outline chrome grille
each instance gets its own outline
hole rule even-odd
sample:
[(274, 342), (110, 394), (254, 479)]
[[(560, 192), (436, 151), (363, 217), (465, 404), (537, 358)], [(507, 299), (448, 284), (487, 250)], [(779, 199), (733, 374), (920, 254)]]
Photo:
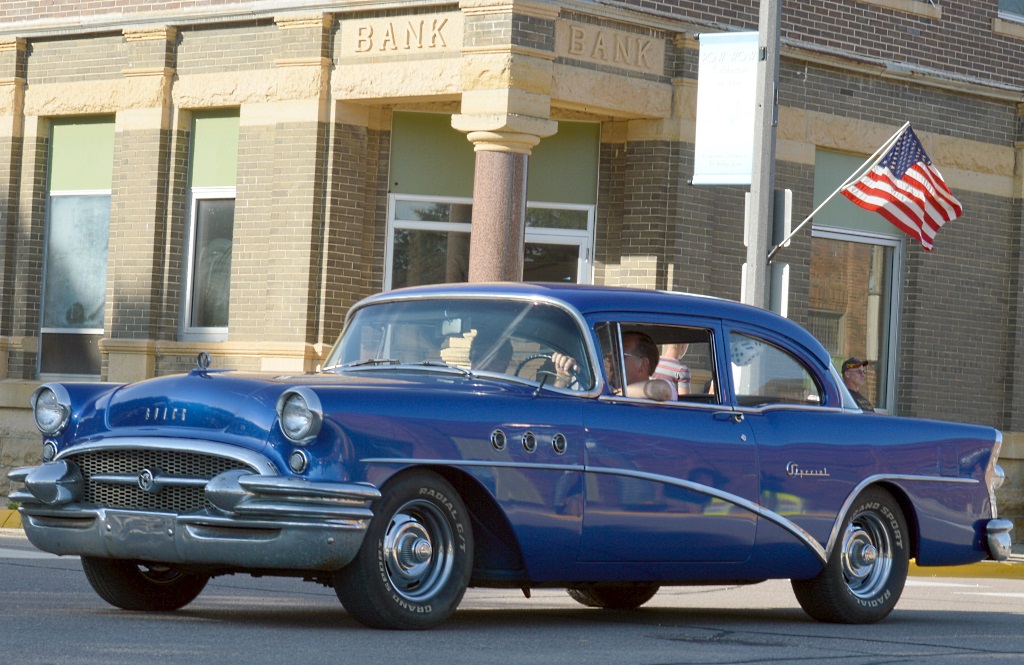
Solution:
[(219, 474), (232, 469), (255, 470), (238, 460), (190, 451), (153, 449), (125, 449), (121, 450), (97, 450), (69, 456), (81, 469), (85, 482), (83, 501), (109, 508), (186, 514), (210, 507), (202, 487), (165, 487), (158, 493), (143, 492), (135, 482), (122, 484), (93, 481), (93, 475), (115, 475), (135, 477), (144, 469), (159, 469), (164, 475), (191, 479), (200, 478), (208, 480)]

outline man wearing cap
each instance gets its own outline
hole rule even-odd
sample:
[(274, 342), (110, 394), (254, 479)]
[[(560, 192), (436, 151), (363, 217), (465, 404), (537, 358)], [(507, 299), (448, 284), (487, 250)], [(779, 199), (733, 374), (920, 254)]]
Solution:
[(851, 357), (844, 361), (841, 368), (841, 372), (844, 382), (850, 393), (860, 408), (864, 411), (873, 412), (874, 408), (870, 401), (858, 391), (863, 387), (866, 380), (866, 372), (865, 368), (869, 363), (855, 357)]

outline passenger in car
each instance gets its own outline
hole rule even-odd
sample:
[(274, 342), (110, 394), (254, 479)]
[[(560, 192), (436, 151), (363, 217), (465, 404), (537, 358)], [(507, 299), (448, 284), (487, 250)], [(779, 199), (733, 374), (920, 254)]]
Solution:
[[(622, 343), (625, 366), (626, 386), (625, 396), (650, 399), (658, 401), (678, 401), (678, 394), (674, 385), (665, 379), (651, 378), (660, 356), (658, 348), (651, 337), (641, 332), (627, 332), (622, 335)], [(578, 370), (578, 364), (573, 357), (555, 352), (551, 358), (556, 372), (555, 387), (563, 387), (571, 383), (574, 375)], [(610, 357), (605, 357), (605, 370), (615, 393), (621, 395), (622, 391), (617, 386), (617, 375)]]
[(667, 380), (676, 387), (678, 395), (686, 395), (690, 394), (691, 374), (689, 367), (680, 361), (689, 348), (689, 344), (680, 343), (665, 344), (662, 348), (662, 354), (652, 377)]

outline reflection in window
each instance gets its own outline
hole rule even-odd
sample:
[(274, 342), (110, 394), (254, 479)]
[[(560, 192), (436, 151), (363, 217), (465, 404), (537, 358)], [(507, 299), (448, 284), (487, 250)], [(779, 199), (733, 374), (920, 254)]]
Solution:
[(809, 328), (828, 350), (835, 367), (839, 368), (846, 358), (855, 357), (868, 360), (867, 379), (863, 392), (872, 403), (884, 409), (888, 403), (889, 368), (892, 354), (891, 337), (894, 286), (893, 275), (898, 242), (839, 232), (816, 232), (812, 239), (811, 274), (809, 301)]
[(770, 404), (819, 404), (823, 401), (820, 388), (802, 363), (785, 351), (765, 341), (743, 334), (731, 333), (729, 339), (730, 362), (732, 367), (734, 388), (738, 405), (744, 406), (760, 406)]
[(377, 304), (357, 309), (339, 343), (324, 366), (355, 364), (359, 371), (388, 371), (398, 365), (422, 366), (426, 363), (444, 363), (478, 373), (513, 375), (525, 380), (555, 386), (555, 374), (550, 355), (556, 352), (575, 357), (580, 366), (576, 381), (565, 387), (572, 390), (587, 390), (593, 387), (594, 381), (584, 338), (574, 320), (564, 311), (551, 305), (520, 301), (466, 299), (426, 299)]
[(1007, 15), (1007, 17), (1024, 21), (1024, 0), (999, 0), (999, 4), (998, 7), (1000, 15)]
[(40, 373), (45, 374), (73, 374), (100, 375), (101, 355), (97, 344), (103, 333), (111, 198), (109, 193), (94, 195), (50, 195), (42, 321), (42, 345), (40, 357)]
[(228, 324), (230, 281), (235, 199), (196, 199), (195, 206), (190, 322), (191, 328), (226, 328)]
[[(389, 289), (420, 285), (466, 282), (468, 278), (469, 252), (472, 216), (472, 202), (428, 197), (410, 198), (392, 195), (389, 204), (389, 219), (390, 257), (385, 285)], [(523, 281), (575, 283), (588, 275), (593, 206), (572, 206), (553, 204), (540, 204), (527, 207)]]
[(409, 229), (395, 229), (393, 246), (392, 267), (392, 286), (395, 288), (418, 285), (465, 282), (468, 277), (469, 246), (470, 234), (466, 232), (452, 231), (433, 231)]

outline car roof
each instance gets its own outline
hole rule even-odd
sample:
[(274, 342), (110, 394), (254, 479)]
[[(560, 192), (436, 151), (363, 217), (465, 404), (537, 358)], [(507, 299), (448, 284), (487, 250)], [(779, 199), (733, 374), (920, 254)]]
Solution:
[(647, 313), (704, 316), (728, 321), (748, 323), (770, 330), (802, 345), (827, 367), (831, 362), (828, 352), (807, 330), (792, 321), (767, 310), (712, 296), (625, 287), (552, 283), (497, 282), (493, 283), (463, 283), (410, 287), (391, 291), (367, 298), (359, 305), (395, 299), (441, 297), (489, 297), (540, 298), (561, 301), (585, 316), (607, 312), (642, 312)]

